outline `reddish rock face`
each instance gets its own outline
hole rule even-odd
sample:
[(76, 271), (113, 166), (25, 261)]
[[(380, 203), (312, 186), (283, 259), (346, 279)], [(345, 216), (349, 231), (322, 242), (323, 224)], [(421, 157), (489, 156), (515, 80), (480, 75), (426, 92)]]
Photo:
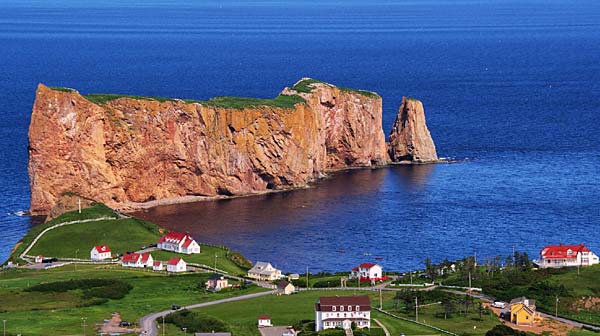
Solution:
[(422, 163), (438, 161), (435, 145), (432, 139), (429, 131), (426, 125), (424, 111), (422, 103), (418, 100), (411, 98), (403, 97), (399, 112), (389, 137), (388, 149), (390, 159), (394, 162), (408, 161)]
[[(75, 91), (55, 90), (40, 84), (37, 89), (29, 132), (29, 172), (31, 188), (31, 213), (36, 214), (47, 213), (64, 192), (74, 192), (117, 208), (127, 208), (135, 203), (194, 196), (240, 195), (266, 192), (270, 190), (302, 187), (331, 171), (353, 167), (384, 165), (391, 162), (382, 127), (381, 98), (376, 95), (344, 90), (325, 83), (314, 83), (310, 93), (302, 93), (286, 88), (282, 95), (301, 95), (306, 101), (289, 108), (262, 106), (250, 106), (242, 109), (217, 107), (202, 103), (187, 103), (181, 100), (161, 101), (149, 99), (119, 98), (100, 104), (93, 103)], [(395, 142), (390, 146), (400, 152), (404, 142)]]

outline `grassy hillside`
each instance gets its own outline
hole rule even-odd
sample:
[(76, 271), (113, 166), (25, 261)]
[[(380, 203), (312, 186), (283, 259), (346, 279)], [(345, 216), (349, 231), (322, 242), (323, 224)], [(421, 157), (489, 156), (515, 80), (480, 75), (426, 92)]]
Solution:
[[(168, 309), (172, 304), (183, 305), (214, 300), (220, 298), (261, 291), (258, 287), (213, 293), (208, 293), (203, 290), (203, 285), (210, 274), (189, 274), (174, 276), (142, 270), (127, 269), (117, 265), (108, 266), (71, 265), (63, 267), (40, 271), (20, 269), (0, 272), (0, 320), (7, 320), (7, 335), (21, 334), (26, 335), (82, 335), (81, 318), (87, 316), (88, 324), (92, 326), (106, 318), (110, 318), (111, 313), (120, 312), (124, 320), (136, 322), (141, 316), (153, 312)], [(85, 298), (80, 290), (75, 290), (59, 293), (28, 292), (26, 289), (38, 284), (69, 280), (72, 279), (116, 279), (130, 284), (133, 288), (122, 300), (109, 300), (103, 303)]]
[[(256, 327), (258, 314), (270, 314), (273, 325), (293, 325), (303, 320), (314, 320), (314, 305), (320, 296), (353, 295), (355, 292), (343, 291), (310, 291), (288, 296), (267, 296), (245, 301), (223, 304), (196, 310), (223, 321), (229, 326), (234, 335), (260, 335)], [(373, 317), (380, 319), (389, 328), (394, 331), (393, 336), (402, 333), (409, 335), (427, 335), (438, 334), (437, 331), (411, 323), (385, 317), (378, 313), (372, 312)], [(370, 295), (373, 305), (378, 299), (378, 293), (367, 291), (355, 293)], [(377, 326), (373, 322), (373, 327)]]

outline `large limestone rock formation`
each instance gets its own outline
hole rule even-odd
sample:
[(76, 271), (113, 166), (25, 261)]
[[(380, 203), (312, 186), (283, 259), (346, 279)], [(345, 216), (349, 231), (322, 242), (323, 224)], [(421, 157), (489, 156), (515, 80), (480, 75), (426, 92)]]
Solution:
[[(389, 153), (409, 153), (392, 157), (410, 161), (413, 152), (415, 161), (429, 161), (433, 156), (412, 149), (410, 141), (395, 141), (387, 146), (382, 128), (382, 102), (379, 96), (370, 92), (341, 89), (329, 84), (303, 78), (294, 87), (284, 89), (279, 99), (267, 101), (216, 100), (197, 102), (118, 96), (83, 96), (74, 90), (50, 88), (40, 84), (37, 89), (29, 133), (29, 172), (31, 188), (31, 213), (36, 214), (47, 213), (64, 192), (72, 192), (103, 202), (112, 207), (125, 208), (135, 203), (194, 196), (241, 195), (266, 192), (270, 190), (302, 187), (333, 170), (384, 165), (390, 162)], [(400, 127), (409, 128), (413, 138), (421, 138), (416, 132), (423, 130), (424, 122), (422, 107), (417, 121), (423, 123), (414, 127), (405, 122)], [(291, 103), (277, 103), (288, 98)]]
[(403, 97), (401, 105), (390, 135), (388, 146), (390, 159), (395, 162), (407, 161), (418, 162), (433, 162), (438, 160), (435, 145), (426, 124), (423, 106), (420, 101), (413, 98)]

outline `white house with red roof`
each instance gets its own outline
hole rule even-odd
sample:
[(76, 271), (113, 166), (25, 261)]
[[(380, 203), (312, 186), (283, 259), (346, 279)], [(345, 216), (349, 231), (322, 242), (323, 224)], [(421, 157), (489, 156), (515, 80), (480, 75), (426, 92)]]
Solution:
[(599, 257), (583, 244), (577, 245), (562, 245), (547, 246), (542, 249), (540, 253), (540, 259), (537, 265), (541, 268), (555, 268), (566, 267), (589, 266), (594, 265), (599, 263)]
[(160, 261), (154, 261), (153, 266), (153, 271), (163, 271), (164, 267), (163, 269), (163, 263)]
[(264, 314), (260, 314), (262, 315), (258, 315), (258, 326), (259, 328), (264, 327), (268, 327), (272, 326), (271, 318), (270, 315)]
[(364, 295), (359, 296), (348, 296), (320, 297), (318, 301), (315, 305), (315, 331), (320, 331), (326, 329), (331, 329), (339, 327), (345, 329), (350, 329), (353, 322), (359, 328), (370, 328), (370, 311), (371, 309), (369, 296)]
[(144, 253), (140, 254), (136, 253), (130, 253), (124, 255), (121, 262), (123, 267), (134, 267), (138, 268), (149, 267), (153, 267), (154, 263), (153, 258), (150, 253)]
[(181, 258), (170, 258), (168, 262), (167, 263), (167, 272), (175, 272), (173, 273), (180, 272), (185, 272), (187, 269), (187, 265), (183, 259)]
[(38, 263), (42, 263), (44, 258), (42, 255), (39, 255), (35, 257), (35, 262)]
[(376, 264), (370, 263), (363, 263), (358, 266), (353, 268), (349, 276), (349, 279), (360, 279), (361, 282), (367, 281), (374, 282), (387, 280), (387, 277), (383, 275), (382, 268), (381, 266)]
[(200, 246), (191, 236), (186, 233), (176, 232), (169, 232), (169, 233), (161, 237), (158, 242), (157, 247), (164, 250), (171, 251), (179, 253), (190, 254), (200, 253)]
[(105, 245), (97, 245), (99, 246), (94, 246), (90, 252), (90, 259), (93, 260), (101, 260), (108, 259), (112, 258), (111, 253), (109, 246)]

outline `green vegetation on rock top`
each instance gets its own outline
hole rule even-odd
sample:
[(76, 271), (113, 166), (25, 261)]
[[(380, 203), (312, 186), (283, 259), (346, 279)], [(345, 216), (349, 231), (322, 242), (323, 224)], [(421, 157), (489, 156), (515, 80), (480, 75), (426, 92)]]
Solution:
[(127, 98), (143, 100), (155, 100), (161, 102), (172, 101), (176, 101), (176, 99), (162, 97), (140, 96), (131, 95), (115, 94), (88, 94), (83, 96), (86, 99), (91, 102), (98, 104), (103, 104), (109, 101), (115, 100), (121, 98)]
[(49, 86), (49, 88), (56, 91), (67, 92), (75, 92), (75, 90), (70, 88), (63, 87), (59, 87)]
[(225, 96), (212, 98), (206, 101), (183, 100), (188, 103), (197, 103), (210, 106), (222, 108), (242, 109), (250, 107), (264, 106), (282, 108), (292, 108), (299, 103), (305, 103), (305, 101), (302, 97), (295, 95), (279, 95), (276, 97), (271, 99), (267, 99), (244, 97), (237, 97)]
[[(298, 92), (307, 93), (311, 93), (313, 89), (312, 84), (318, 83), (329, 84), (319, 80), (309, 78), (300, 81), (293, 86), (292, 89)], [(341, 87), (337, 88), (344, 92), (356, 93), (360, 94), (369, 98), (376, 98), (380, 96), (377, 93), (365, 90), (363, 90)]]

